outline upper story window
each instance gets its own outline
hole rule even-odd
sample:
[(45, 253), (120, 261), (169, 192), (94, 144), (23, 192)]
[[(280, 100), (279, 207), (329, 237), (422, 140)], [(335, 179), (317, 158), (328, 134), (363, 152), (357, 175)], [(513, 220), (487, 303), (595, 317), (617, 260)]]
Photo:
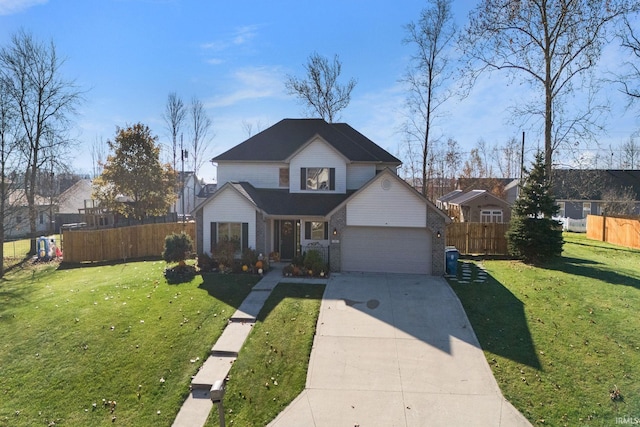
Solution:
[(310, 168), (301, 168), (301, 190), (324, 191), (331, 191), (335, 190), (335, 168), (327, 168), (314, 167)]
[(289, 187), (289, 168), (279, 168), (279, 186), (282, 187)]

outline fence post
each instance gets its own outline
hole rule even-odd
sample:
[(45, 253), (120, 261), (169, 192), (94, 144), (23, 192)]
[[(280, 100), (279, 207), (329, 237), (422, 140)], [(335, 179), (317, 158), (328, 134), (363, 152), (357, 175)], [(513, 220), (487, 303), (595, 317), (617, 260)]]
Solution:
[(603, 212), (602, 221), (602, 241), (605, 242), (606, 242), (606, 223), (607, 221), (606, 212)]

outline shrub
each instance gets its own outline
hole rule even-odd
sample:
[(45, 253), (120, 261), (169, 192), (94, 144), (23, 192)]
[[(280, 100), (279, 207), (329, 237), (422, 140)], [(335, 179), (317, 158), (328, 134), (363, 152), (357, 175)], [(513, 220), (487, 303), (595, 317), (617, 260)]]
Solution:
[(200, 271), (205, 272), (209, 272), (214, 270), (217, 266), (217, 264), (213, 258), (206, 253), (202, 253), (204, 254), (199, 254), (197, 258), (197, 265)]
[(256, 264), (258, 260), (258, 255), (256, 251), (250, 248), (248, 248), (243, 251), (241, 260), (243, 264), (248, 266), (252, 269)]
[(179, 265), (174, 267), (165, 269), (164, 272), (164, 276), (168, 283), (173, 284), (183, 283), (191, 281), (196, 275), (196, 270), (194, 266), (190, 265)]
[(218, 262), (226, 267), (233, 267), (236, 253), (237, 249), (237, 243), (231, 240), (224, 240), (226, 241), (221, 241), (216, 244), (213, 250), (213, 255), (218, 261)]
[(166, 262), (178, 262), (180, 266), (184, 266), (186, 259), (193, 250), (193, 242), (190, 236), (185, 233), (173, 233), (165, 237), (165, 247), (162, 256)]
[(321, 271), (326, 271), (327, 269), (322, 255), (320, 251), (314, 250), (310, 250), (305, 254), (303, 267), (304, 266), (305, 270), (313, 272), (313, 275), (319, 275)]

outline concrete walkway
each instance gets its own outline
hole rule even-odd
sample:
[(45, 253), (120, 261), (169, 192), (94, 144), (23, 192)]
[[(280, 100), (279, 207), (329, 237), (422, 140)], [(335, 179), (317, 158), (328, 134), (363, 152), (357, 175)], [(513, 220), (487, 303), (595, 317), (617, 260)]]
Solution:
[(262, 307), (277, 284), (283, 282), (307, 283), (311, 284), (320, 283), (325, 284), (327, 279), (302, 279), (284, 278), (282, 274), (281, 265), (272, 265), (273, 269), (258, 282), (236, 311), (230, 318), (227, 326), (212, 348), (211, 353), (197, 374), (193, 377), (191, 385), (191, 392), (185, 401), (172, 425), (174, 427), (193, 427), (204, 426), (213, 406), (210, 396), (211, 387), (218, 380), (225, 380), (244, 343), (250, 332)]
[(410, 275), (360, 274), (334, 274), (328, 283), (323, 299), (307, 377), (306, 389), (271, 423), (270, 427), (333, 426), (530, 426), (529, 422), (503, 398), (460, 302), (443, 278)]

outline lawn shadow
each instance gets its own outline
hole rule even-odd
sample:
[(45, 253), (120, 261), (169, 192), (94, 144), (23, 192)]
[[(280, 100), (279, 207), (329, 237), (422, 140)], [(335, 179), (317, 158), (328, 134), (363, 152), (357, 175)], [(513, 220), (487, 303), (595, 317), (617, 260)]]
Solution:
[(251, 291), (253, 287), (259, 280), (256, 276), (241, 274), (230, 274), (208, 273), (202, 273), (202, 283), (197, 287), (206, 291), (212, 297), (226, 303), (235, 309), (239, 308), (242, 303)]
[(312, 285), (305, 283), (298, 283), (280, 282), (271, 292), (269, 296), (265, 302), (256, 319), (259, 322), (264, 322), (269, 315), (285, 298), (302, 299), (314, 299), (321, 300), (323, 296), (325, 288), (325, 285), (316, 284)]
[(600, 280), (608, 284), (630, 286), (640, 290), (640, 281), (638, 277), (627, 276), (611, 270), (604, 264), (592, 261), (577, 258), (567, 257), (560, 257), (555, 261), (542, 267), (546, 269), (563, 272), (567, 274)]
[(484, 283), (462, 284), (457, 283), (452, 286), (462, 303), (480, 344), (482, 349), (521, 364), (540, 370), (541, 366), (529, 328), (523, 302), (501, 283), (488, 273)]
[(10, 310), (18, 305), (18, 303), (24, 303), (28, 302), (27, 296), (33, 291), (33, 286), (28, 286), (21, 282), (20, 286), (13, 280), (5, 278), (0, 279), (0, 321), (6, 319), (6, 315)]

